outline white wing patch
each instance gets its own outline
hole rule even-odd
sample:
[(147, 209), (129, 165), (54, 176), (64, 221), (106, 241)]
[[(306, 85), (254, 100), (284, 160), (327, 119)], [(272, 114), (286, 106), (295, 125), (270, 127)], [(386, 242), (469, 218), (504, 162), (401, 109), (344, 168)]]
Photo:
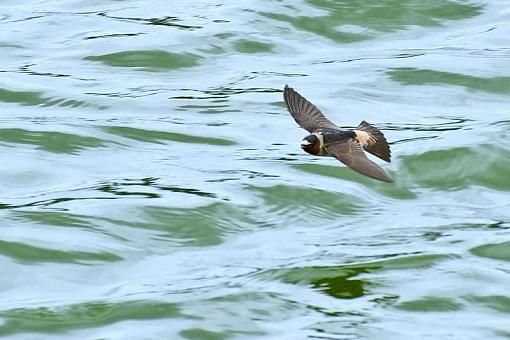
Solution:
[(356, 137), (356, 138), (361, 145), (364, 146), (368, 145), (369, 142), (371, 138), (370, 134), (364, 131), (358, 130), (354, 130)]

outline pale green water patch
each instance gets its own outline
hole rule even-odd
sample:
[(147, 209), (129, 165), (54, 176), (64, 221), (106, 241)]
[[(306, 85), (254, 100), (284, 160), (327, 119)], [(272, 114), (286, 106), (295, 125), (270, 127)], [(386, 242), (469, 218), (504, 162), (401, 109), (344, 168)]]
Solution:
[[(55, 227), (64, 228), (75, 228), (80, 231), (90, 231), (99, 235), (108, 236), (113, 239), (120, 240), (124, 242), (130, 240), (125, 237), (123, 233), (118, 233), (110, 231), (104, 224), (105, 219), (101, 217), (74, 214), (67, 211), (51, 211), (42, 209), (38, 209), (35, 211), (11, 210), (8, 216), (10, 220), (19, 222), (15, 224), (20, 227), (32, 224), (43, 226), (40, 230), (45, 230), (45, 227), (53, 231)], [(50, 239), (53, 239), (51, 232), (44, 235)]]
[[(510, 26), (508, 7), (502, 0), (345, 0), (253, 1), (236, 4), (225, 1), (151, 2), (123, 1), (55, 2), (9, 2), (0, 16), (0, 107), (0, 146), (2, 150), (0, 225), (1, 294), (0, 337), (19, 339), (145, 338), (150, 339), (308, 339), (394, 339), (488, 339), (510, 335), (508, 298), (509, 182), (508, 70), (503, 66), (510, 55), (506, 42)], [(286, 110), (280, 91), (289, 82), (333, 116), (377, 122), (394, 143), (392, 164), (371, 157), (397, 181), (390, 185), (367, 178), (328, 158), (302, 158), (291, 145), (300, 133)]]
[(33, 263), (52, 262), (75, 263), (81, 263), (108, 262), (119, 261), (123, 259), (115, 254), (107, 252), (70, 251), (66, 251), (35, 246), (25, 243), (0, 240), (0, 254), (20, 262)]
[(335, 166), (316, 164), (303, 164), (292, 165), (294, 168), (308, 173), (358, 182), (386, 196), (397, 199), (411, 199), (416, 198), (416, 195), (401, 185), (398, 176), (399, 176), (398, 172), (391, 173), (395, 180), (395, 183), (383, 183), (369, 178), (353, 171), (344, 166)]
[(431, 297), (425, 297), (415, 300), (405, 301), (395, 305), (395, 308), (408, 311), (415, 312), (448, 312), (461, 310), (464, 306), (460, 303), (455, 301), (454, 299), (429, 296)]
[(89, 106), (86, 102), (78, 100), (66, 99), (62, 98), (58, 98), (44, 97), (43, 92), (35, 91), (16, 91), (4, 89), (0, 88), (0, 102), (11, 103), (15, 103), (26, 106), (44, 106), (44, 107), (57, 105), (63, 107), (76, 107)]
[[(307, 3), (311, 6), (326, 13), (325, 15), (306, 16), (297, 14), (304, 12), (297, 8), (294, 15), (284, 14), (260, 13), (270, 18), (289, 23), (298, 29), (323, 36), (339, 43), (350, 43), (375, 38), (375, 32), (388, 32), (401, 30), (408, 26), (436, 27), (442, 25), (444, 20), (457, 20), (469, 18), (480, 15), (483, 5), (437, 0), (424, 2), (417, 0), (396, 0), (374, 1), (352, 0), (337, 1), (317, 0), (308, 0)], [(352, 27), (356, 27), (353, 32)]]
[(183, 309), (187, 314), (192, 312), (192, 315), (215, 315), (215, 317), (209, 317), (205, 318), (201, 321), (199, 326), (211, 330), (217, 330), (228, 329), (228, 333), (231, 337), (238, 338), (246, 338), (250, 336), (259, 336), (270, 335), (264, 325), (267, 324), (285, 322), (295, 316), (301, 316), (308, 313), (308, 306), (304, 306), (298, 302), (291, 301), (286, 294), (280, 294), (262, 289), (256, 291), (236, 292), (190, 303)]
[[(96, 220), (100, 221), (103, 219), (90, 216), (70, 213), (66, 211), (51, 211), (40, 209), (34, 211), (11, 210), (9, 216), (12, 221), (18, 221), (24, 224), (30, 223), (49, 227), (50, 228), (58, 227), (63, 228), (78, 228), (84, 230), (93, 230), (94, 232), (98, 232), (103, 235), (107, 235), (116, 239), (127, 241), (124, 237), (106, 230), (100, 223), (95, 223)], [(51, 238), (50, 234), (47, 236)], [(97, 198), (99, 199), (105, 199), (104, 198)]]
[(510, 314), (510, 297), (506, 296), (496, 295), (491, 295), (489, 296), (469, 296), (466, 298), (468, 301), (477, 303), (497, 311), (505, 313)]
[(493, 244), (485, 244), (471, 249), (470, 252), (475, 255), (482, 257), (499, 260), (510, 261), (510, 241), (508, 242), (499, 243)]
[(180, 331), (179, 334), (181, 336), (185, 339), (194, 340), (221, 340), (230, 338), (233, 336), (227, 332), (216, 332), (200, 328), (191, 328), (193, 329), (188, 329)]
[(109, 54), (85, 57), (84, 60), (98, 61), (110, 66), (117, 67), (128, 67), (141, 68), (145, 70), (171, 70), (192, 67), (198, 65), (201, 57), (190, 53), (176, 53), (157, 50), (147, 51), (141, 50), (139, 51), (126, 51)]
[(223, 54), (227, 51), (225, 49), (223, 46), (213, 45), (206, 45), (206, 46), (199, 48), (197, 48), (197, 51), (207, 54), (215, 56)]
[(254, 53), (269, 53), (276, 47), (272, 44), (253, 40), (244, 39), (240, 39), (234, 42), (234, 49), (241, 53), (253, 54)]
[(144, 142), (163, 144), (168, 141), (185, 143), (204, 144), (223, 146), (228, 146), (235, 145), (236, 143), (227, 139), (212, 137), (205, 137), (165, 131), (149, 130), (139, 128), (118, 126), (108, 126), (101, 128), (105, 131), (122, 137)]
[(44, 98), (42, 92), (32, 91), (13, 91), (5, 89), (0, 89), (0, 101), (8, 103), (18, 103), (24, 105), (40, 105), (48, 102), (49, 98)]
[(3, 336), (33, 332), (56, 334), (72, 330), (107, 325), (126, 320), (141, 320), (154, 319), (177, 318), (181, 316), (180, 308), (175, 304), (157, 301), (143, 300), (138, 301), (118, 302), (119, 303), (105, 302), (94, 302), (56, 307), (22, 308), (4, 311), (0, 312), (0, 316), (4, 318), (4, 322), (0, 325), (0, 335)]
[(510, 151), (497, 145), (489, 144), (479, 144), (472, 147), (461, 147), (431, 151), (416, 155), (401, 157), (401, 170), (404, 176), (409, 176), (411, 180), (422, 186), (446, 190), (465, 188), (471, 185), (480, 185), (492, 188), (498, 190), (502, 190), (506, 191), (510, 190), (510, 177), (501, 175), (506, 173), (510, 173), (510, 163), (506, 160), (510, 159)]
[(99, 138), (53, 131), (33, 131), (16, 128), (8, 129), (0, 129), (0, 142), (12, 144), (21, 144), (32, 145), (39, 149), (50, 152), (57, 153), (76, 154), (83, 150), (93, 148), (105, 147), (107, 143)]
[(283, 185), (278, 185), (269, 187), (250, 187), (250, 190), (258, 194), (264, 201), (264, 205), (270, 208), (270, 212), (281, 215), (292, 216), (314, 216), (329, 219), (333, 219), (343, 215), (352, 215), (360, 213), (364, 210), (364, 202), (360, 199), (352, 195), (341, 193), (337, 193), (311, 188)]
[[(177, 108), (176, 111), (193, 111), (198, 112), (204, 114), (219, 114), (224, 113), (241, 112), (243, 110), (233, 109), (228, 105), (203, 104), (205, 105), (182, 105)], [(191, 98), (188, 96), (181, 97), (173, 99), (198, 99), (196, 98)]]
[[(20, 45), (8, 43), (0, 42), (0, 48), (11, 49), (23, 49), (24, 47)], [(0, 20), (1, 22), (1, 17)]]
[(92, 223), (89, 221), (87, 216), (81, 216), (60, 211), (47, 211), (40, 210), (36, 211), (13, 211), (11, 214), (11, 218), (13, 219), (29, 221), (39, 224), (52, 226), (71, 227), (81, 227), (85, 228), (92, 227)]
[(338, 20), (329, 16), (325, 17), (290, 16), (285, 14), (271, 13), (267, 12), (261, 14), (269, 18), (290, 23), (294, 27), (301, 30), (316, 33), (339, 43), (350, 43), (357, 42), (369, 39), (371, 37), (366, 34), (361, 34), (345, 32), (336, 29), (335, 26), (339, 25)]
[(158, 230), (164, 232), (163, 236), (176, 241), (185, 246), (208, 246), (222, 243), (225, 235), (239, 231), (250, 230), (264, 224), (263, 222), (253, 218), (248, 211), (226, 203), (216, 203), (196, 208), (185, 209), (181, 208), (169, 208), (154, 206), (145, 207), (141, 209), (145, 222), (127, 222), (127, 224), (134, 227), (154, 230)]
[(449, 85), (465, 87), (467, 89), (499, 94), (510, 94), (510, 76), (480, 77), (472, 76), (458, 73), (437, 71), (428, 69), (406, 68), (396, 68), (387, 72), (391, 79), (406, 85)]

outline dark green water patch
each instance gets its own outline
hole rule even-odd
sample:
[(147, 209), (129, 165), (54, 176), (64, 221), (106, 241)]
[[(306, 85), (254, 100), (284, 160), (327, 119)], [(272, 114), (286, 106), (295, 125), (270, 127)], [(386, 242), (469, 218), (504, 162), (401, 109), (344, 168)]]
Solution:
[(235, 145), (236, 143), (227, 139), (210, 137), (205, 137), (172, 132), (149, 130), (131, 127), (113, 126), (102, 127), (106, 132), (134, 140), (153, 143), (163, 144), (168, 141), (185, 143), (204, 144), (223, 146), (228, 146)]
[(141, 35), (146, 33), (111, 33), (113, 34), (108, 34), (94, 35), (88, 36), (85, 38), (83, 39), (87, 40), (102, 39), (125, 37), (132, 37)]
[(491, 244), (486, 244), (470, 249), (470, 252), (475, 255), (482, 257), (499, 260), (510, 261), (510, 241), (508, 242), (499, 243)]
[(12, 128), (10, 129), (0, 129), (0, 142), (15, 144), (24, 144), (33, 145), (40, 149), (55, 153), (59, 153), (76, 154), (80, 151), (85, 149), (103, 147), (107, 144), (102, 140), (94, 137), (82, 136), (62, 132), (48, 131), (33, 131), (16, 128)]
[(198, 65), (201, 57), (188, 53), (176, 53), (157, 50), (148, 51), (140, 50), (138, 51), (126, 51), (109, 54), (85, 57), (84, 60), (98, 61), (110, 66), (117, 67), (131, 67), (142, 68), (145, 70), (171, 70), (192, 67)]
[[(316, 164), (309, 164), (306, 163), (300, 164), (293, 165), (294, 168), (302, 171), (318, 175), (342, 179), (361, 183), (382, 194), (389, 197), (399, 199), (411, 199), (416, 198), (415, 194), (403, 187), (399, 185), (398, 176), (398, 172), (394, 174), (396, 182), (394, 183), (385, 183), (374, 180), (357, 173), (342, 165), (335, 166)], [(339, 187), (341, 184), (339, 181)]]
[(413, 269), (429, 267), (442, 260), (449, 257), (445, 255), (411, 255), (378, 261), (334, 266), (320, 266), (300, 267), (270, 270), (257, 274), (267, 279), (278, 279), (285, 283), (305, 285), (318, 289), (329, 295), (337, 298), (348, 299), (360, 297), (366, 294), (366, 291), (370, 284), (367, 280), (356, 278), (360, 274), (384, 270), (398, 270)]
[(276, 93), (280, 93), (283, 91), (279, 88), (263, 88), (251, 87), (245, 88), (230, 86), (218, 86), (220, 87), (213, 88), (206, 90), (200, 91), (203, 95), (199, 97), (194, 97), (194, 99), (212, 99), (214, 103), (221, 103), (226, 102), (231, 99), (232, 96), (240, 94), (248, 94), (261, 93), (265, 94)]
[(101, 262), (110, 262), (122, 260), (122, 258), (114, 254), (106, 252), (65, 251), (29, 245), (24, 243), (6, 241), (0, 240), (0, 254), (21, 262), (37, 263), (46, 262), (80, 263)]
[(159, 188), (159, 189), (176, 193), (184, 193), (186, 194), (200, 196), (200, 197), (215, 198), (218, 196), (212, 192), (208, 192), (197, 189), (191, 188), (172, 186), (168, 186), (162, 185), (157, 187)]
[(115, 181), (102, 183), (94, 187), (94, 189), (119, 196), (144, 196), (147, 198), (157, 198), (161, 197), (162, 193), (153, 192), (157, 190), (193, 195), (210, 198), (217, 198), (216, 194), (199, 190), (194, 188), (182, 187), (166, 185), (162, 185), (158, 183), (158, 178), (150, 177), (139, 179), (126, 179)]
[(165, 16), (157, 18), (130, 17), (116, 16), (105, 12), (101, 12), (97, 14), (103, 17), (120, 20), (121, 21), (129, 21), (141, 23), (148, 25), (165, 26), (192, 31), (193, 30), (202, 28), (202, 26), (184, 24), (182, 19), (172, 16)]
[(119, 322), (126, 320), (149, 320), (171, 318), (177, 318), (181, 316), (180, 310), (177, 304), (159, 302), (146, 300), (134, 301), (113, 303), (103, 302), (92, 302), (51, 308), (47, 307), (31, 308), (23, 308), (8, 310), (0, 312), (0, 316), (4, 319), (0, 326), (0, 336), (4, 336), (23, 333), (35, 332), (56, 334), (78, 329), (90, 328), (94, 328)]
[[(471, 18), (480, 14), (484, 6), (476, 4), (447, 0), (422, 1), (418, 0), (389, 0), (375, 1), (353, 0), (334, 1), (324, 0), (307, 0), (308, 4), (328, 14), (310, 16), (301, 14), (304, 10), (296, 8), (292, 14), (279, 14), (266, 12), (260, 13), (267, 17), (288, 23), (298, 29), (323, 36), (339, 43), (348, 43), (360, 41), (376, 37), (374, 33), (366, 32), (366, 28), (376, 32), (390, 32), (406, 29), (410, 26), (434, 27), (441, 26), (445, 20), (457, 20)], [(346, 26), (360, 27), (356, 31), (349, 30)]]
[[(54, 198), (35, 201), (25, 203), (21, 204), (14, 204), (0, 203), (0, 209), (14, 209), (18, 208), (41, 207), (49, 207), (54, 205), (58, 205), (62, 203), (74, 201), (82, 201), (82, 203), (87, 200), (100, 200), (115, 199), (115, 197), (103, 197), (105, 196), (97, 197), (91, 197), (60, 197)], [(62, 209), (60, 208), (54, 208), (57, 209)]]
[(352, 270), (344, 275), (339, 275), (331, 277), (322, 277), (309, 281), (312, 287), (320, 290), (333, 297), (343, 299), (348, 299), (357, 298), (365, 295), (365, 287), (368, 283), (368, 281), (354, 278), (353, 277), (364, 272), (361, 270)]
[(148, 198), (159, 198), (162, 196), (157, 193), (144, 190), (133, 190), (128, 187), (134, 184), (130, 183), (123, 183), (114, 182), (110, 183), (105, 183), (97, 186), (96, 189), (103, 192), (113, 194), (117, 196), (136, 196)]
[(510, 190), (510, 177), (506, 174), (510, 174), (510, 150), (491, 144), (479, 144), (471, 147), (460, 147), (443, 150), (437, 150), (415, 155), (401, 157), (401, 171), (403, 176), (410, 176), (410, 178), (421, 186), (442, 189), (459, 189), (467, 187), (471, 185), (480, 185), (498, 190), (502, 190), (506, 191)]
[(436, 85), (448, 85), (461, 86), (471, 90), (483, 91), (486, 92), (500, 94), (510, 94), (510, 76), (484, 77), (478, 77), (456, 73), (448, 72), (444, 72), (427, 69), (407, 68), (396, 68), (387, 72), (391, 79), (400, 83), (407, 85), (427, 85), (431, 84)]
[(463, 305), (459, 303), (452, 299), (447, 298), (433, 297), (425, 297), (415, 300), (402, 302), (394, 306), (398, 309), (414, 312), (444, 312), (457, 311), (462, 309)]

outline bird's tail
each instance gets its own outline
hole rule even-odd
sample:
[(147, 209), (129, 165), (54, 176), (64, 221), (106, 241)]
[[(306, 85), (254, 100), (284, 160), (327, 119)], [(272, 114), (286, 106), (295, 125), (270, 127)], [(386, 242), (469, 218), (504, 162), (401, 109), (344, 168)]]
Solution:
[(368, 152), (385, 161), (390, 162), (391, 154), (389, 146), (386, 139), (381, 131), (375, 127), (371, 125), (365, 121), (362, 121), (354, 131), (358, 140), (364, 149)]

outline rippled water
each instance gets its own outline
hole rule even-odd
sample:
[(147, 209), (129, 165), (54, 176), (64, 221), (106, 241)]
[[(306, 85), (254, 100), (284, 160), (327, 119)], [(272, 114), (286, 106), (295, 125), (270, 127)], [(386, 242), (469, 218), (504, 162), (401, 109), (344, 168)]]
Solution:
[[(319, 339), (481, 339), (510, 337), (510, 147), (510, 8), (506, 1), (333, 0), (216, 2), (200, 1), (133, 1), (3, 1), (0, 7), (0, 188), (0, 335), (18, 339), (225, 339), (230, 338)], [(363, 119), (381, 128), (391, 143), (393, 162), (384, 166), (397, 181), (390, 185), (358, 175), (333, 159), (313, 157), (302, 152), (298, 144), (304, 135), (283, 107), (281, 90), (286, 83), (294, 87), (342, 126), (355, 126)]]

